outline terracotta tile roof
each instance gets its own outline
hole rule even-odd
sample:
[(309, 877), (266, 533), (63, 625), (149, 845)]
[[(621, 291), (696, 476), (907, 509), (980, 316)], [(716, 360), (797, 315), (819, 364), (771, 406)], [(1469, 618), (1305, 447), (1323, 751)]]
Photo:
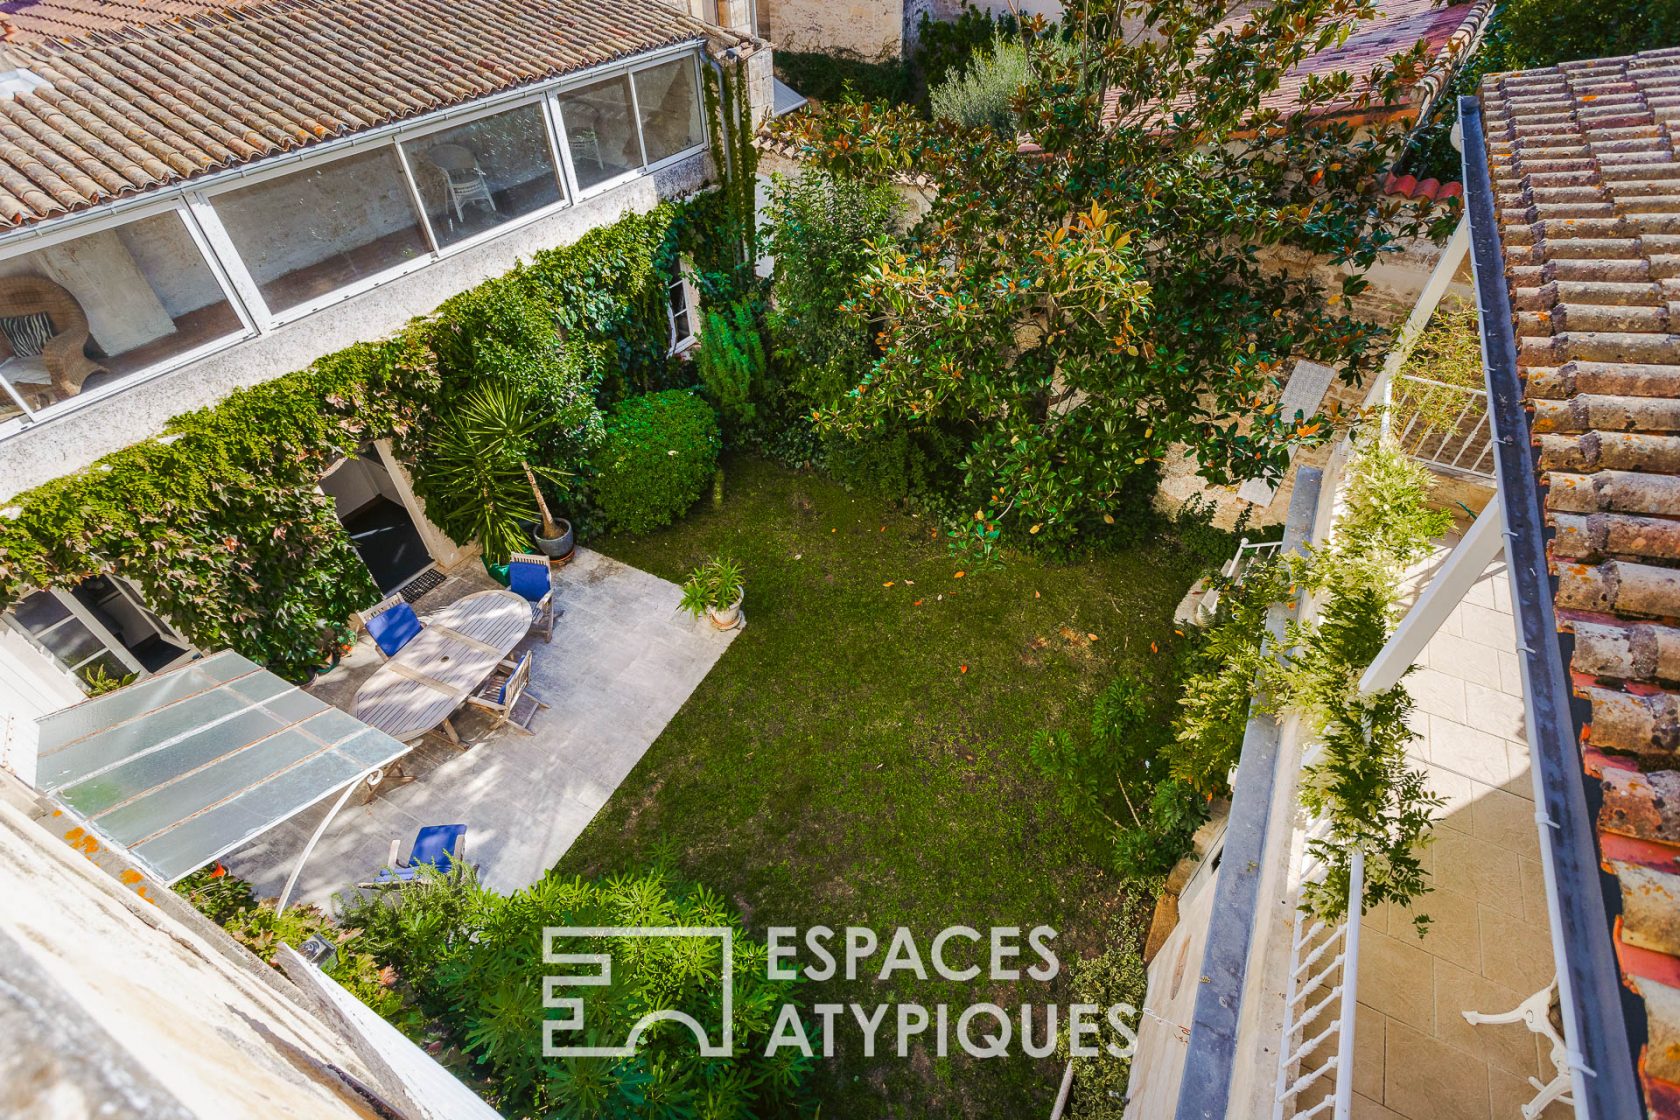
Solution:
[(1614, 930), (1625, 984), (1644, 999), (1649, 1037), (1640, 1064), (1652, 1117), (1680, 1117), (1680, 756), (1680, 215), (1680, 162), (1673, 147), (1680, 130), (1680, 48), (1525, 73), (1490, 75), (1482, 86), (1489, 161), (1505, 250), (1521, 373), (1530, 403), (1546, 500), (1559, 625), (1573, 633), (1572, 671), (1576, 693), (1591, 706), (1583, 731), (1584, 766), (1601, 780), (1600, 855), (1621, 884), (1622, 912)]
[[(1263, 96), (1260, 107), (1288, 114), (1297, 109), (1302, 89), (1308, 78), (1347, 71), (1355, 80), (1355, 90), (1377, 65), (1393, 55), (1410, 50), (1420, 40), (1427, 43), (1431, 66), (1412, 88), (1408, 103), (1367, 110), (1370, 116), (1387, 117), (1424, 113), (1443, 87), (1455, 67), (1478, 38), (1492, 5), (1492, 0), (1443, 6), (1438, 0), (1376, 0), (1377, 18), (1358, 23), (1343, 46), (1316, 54), (1284, 76), (1277, 89)], [(1246, 6), (1239, 6), (1224, 23), (1239, 28), (1246, 17)], [(1331, 114), (1352, 110), (1352, 104), (1329, 105), (1323, 112)], [(1112, 115), (1117, 97), (1110, 93), (1104, 118)]]
[(3, 0), (0, 4), (0, 41), (23, 44), (57, 40), (82, 39), (120, 32), (132, 27), (175, 20), (184, 17), (243, 5), (253, 0), (218, 2), (214, 0)]
[(1419, 180), (1413, 175), (1397, 176), (1390, 172), (1384, 178), (1382, 184), (1384, 193), (1395, 195), (1409, 199), (1442, 202), (1463, 196), (1463, 186), (1461, 182), (1453, 181), (1444, 184), (1433, 178)]
[(725, 46), (752, 42), (697, 21), (655, 0), (520, 0), (280, 0), (243, 8), (204, 13), (85, 42), (5, 48), (6, 65), (26, 68), (48, 84), (0, 101), (0, 231), (439, 109), (659, 47), (704, 37)]

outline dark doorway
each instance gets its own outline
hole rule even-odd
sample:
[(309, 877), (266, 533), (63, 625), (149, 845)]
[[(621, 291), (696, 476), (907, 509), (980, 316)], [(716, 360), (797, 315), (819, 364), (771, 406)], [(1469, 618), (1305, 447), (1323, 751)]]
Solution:
[(433, 562), (419, 531), (405, 507), (400, 502), (397, 491), (375, 450), (366, 447), (358, 458), (343, 461), (321, 481), (321, 488), (338, 502), (340, 520), (382, 594), (393, 593)]

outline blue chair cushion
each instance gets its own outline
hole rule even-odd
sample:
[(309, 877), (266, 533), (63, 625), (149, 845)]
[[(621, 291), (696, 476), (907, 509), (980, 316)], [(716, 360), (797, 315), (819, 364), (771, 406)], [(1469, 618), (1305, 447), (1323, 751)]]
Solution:
[(419, 830), (408, 861), (410, 868), (429, 865), (441, 872), (448, 872), (452, 865), (452, 854), (455, 850), (458, 842), (467, 832), (467, 826), (463, 824), (428, 826)]
[(396, 605), (367, 620), (366, 625), (369, 634), (387, 657), (393, 656), (422, 631), (422, 626), (412, 607), (405, 602)]
[(509, 585), (511, 590), (532, 602), (538, 602), (551, 591), (550, 572), (547, 564), (516, 561), (508, 565)]

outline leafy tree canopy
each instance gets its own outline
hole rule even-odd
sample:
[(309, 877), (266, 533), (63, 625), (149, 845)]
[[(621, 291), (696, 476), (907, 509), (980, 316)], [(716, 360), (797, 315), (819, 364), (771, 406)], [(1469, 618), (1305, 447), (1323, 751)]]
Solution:
[[(1273, 403), (1296, 358), (1325, 362), (1354, 384), (1380, 352), (1377, 328), (1350, 312), (1347, 300), (1366, 286), (1362, 275), (1394, 240), (1419, 232), (1430, 216), (1379, 192), (1379, 179), (1401, 147), (1401, 128), (1366, 110), (1400, 101), (1427, 61), (1421, 44), (1358, 76), (1339, 73), (1306, 78), (1287, 115), (1272, 104), (1286, 73), (1376, 16), (1374, 0), (1288, 0), (1242, 8), (1221, 0), (1073, 0), (1063, 26), (1074, 28), (1071, 49), (1028, 20), (1026, 39), (1032, 76), (1014, 96), (1021, 138), (862, 102), (831, 104), (780, 125), (818, 167), (869, 182), (907, 181), (924, 186), (929, 209), (903, 238), (876, 240), (865, 274), (841, 312), (873, 327), (878, 356), (854, 384), (818, 405), (819, 424), (859, 438), (904, 424), (960, 426), (968, 438), (963, 468), (968, 490), (991, 497), (975, 521), (991, 533), (1001, 521), (1063, 534), (1114, 514), (1129, 483), (1178, 443), (1189, 446), (1205, 479), (1217, 483), (1280, 475), (1293, 448), (1328, 438), (1330, 417), (1282, 414)], [(1308, 271), (1268, 267), (1261, 253), (1282, 246), (1308, 251), (1345, 270), (1340, 290), (1328, 293)]]

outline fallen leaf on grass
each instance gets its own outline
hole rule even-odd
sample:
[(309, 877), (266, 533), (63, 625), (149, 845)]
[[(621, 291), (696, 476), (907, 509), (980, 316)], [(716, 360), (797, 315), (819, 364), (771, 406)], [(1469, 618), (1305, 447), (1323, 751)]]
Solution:
[(958, 667), (960, 673), (965, 674), (968, 672), (968, 665), (962, 665)]
[(965, 577), (965, 571), (958, 570), (960, 571), (955, 572), (953, 578), (960, 579)]
[(894, 581), (886, 581), (883, 583), (883, 587), (888, 588), (894, 586)]

